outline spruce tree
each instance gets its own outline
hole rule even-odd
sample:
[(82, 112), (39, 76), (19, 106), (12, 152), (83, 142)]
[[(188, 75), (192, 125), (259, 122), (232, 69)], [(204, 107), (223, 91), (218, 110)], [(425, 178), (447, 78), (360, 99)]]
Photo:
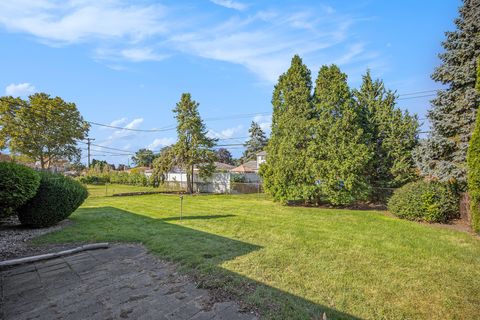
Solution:
[(193, 178), (195, 166), (199, 169), (199, 173), (201, 177), (208, 177), (213, 173), (214, 167), (214, 161), (216, 156), (212, 148), (217, 140), (207, 137), (207, 129), (198, 111), (198, 103), (191, 99), (190, 93), (184, 93), (173, 111), (177, 121), (177, 129), (178, 141), (173, 147), (173, 151), (171, 154), (175, 155), (175, 163), (179, 164), (186, 172), (187, 180), (187, 191), (193, 194), (193, 187), (194, 183)]
[(242, 159), (243, 162), (246, 162), (250, 160), (255, 159), (256, 154), (264, 150), (267, 144), (268, 140), (264, 132), (256, 121), (252, 121), (249, 131), (250, 138), (244, 145), (246, 149), (243, 154)]
[(311, 92), (312, 87), (310, 70), (304, 64), (299, 56), (295, 55), (287, 72), (281, 75), (274, 89), (272, 100), (273, 110), (271, 136), (267, 148), (268, 159), (266, 165), (262, 165), (261, 170), (265, 190), (271, 194), (277, 200), (283, 201), (299, 199), (305, 199), (307, 190), (313, 181), (306, 168), (307, 162), (307, 155), (305, 151), (311, 138), (311, 131), (309, 127), (309, 120), (312, 114)]
[(363, 132), (352, 95), (347, 83), (347, 75), (341, 72), (336, 65), (321, 67), (317, 77), (313, 100), (315, 110), (311, 121), (312, 137), (308, 146), (308, 166), (309, 176), (314, 177), (315, 183), (312, 187), (317, 200), (324, 201), (337, 205), (349, 204), (356, 200), (365, 199), (369, 192), (369, 186), (364, 172), (371, 155), (371, 151), (363, 141)]
[(385, 88), (383, 81), (379, 80), (373, 80), (368, 70), (363, 77), (362, 85), (359, 90), (354, 90), (355, 101), (359, 115), (360, 124), (364, 132), (365, 144), (373, 151), (373, 155), (369, 162), (365, 173), (370, 184), (373, 189), (372, 200), (379, 200), (387, 193), (385, 189), (398, 187), (414, 179), (416, 175), (412, 152), (418, 143), (418, 131), (419, 125), (417, 117), (410, 115), (407, 111), (403, 112), (396, 107), (396, 97), (394, 92)]
[(446, 33), (446, 39), (442, 44), (446, 51), (439, 55), (442, 63), (432, 74), (432, 79), (448, 87), (444, 90), (439, 90), (437, 96), (432, 102), (433, 107), (428, 114), (431, 125), (431, 131), (429, 137), (415, 150), (415, 159), (422, 175), (441, 180), (459, 184), (460, 188), (464, 186), (466, 181), (466, 156), (470, 138), (475, 121), (476, 109), (480, 101), (480, 95), (475, 91), (476, 68), (476, 60), (480, 53), (480, 0), (464, 0), (463, 6), (459, 10), (459, 16), (455, 21), (456, 31)]

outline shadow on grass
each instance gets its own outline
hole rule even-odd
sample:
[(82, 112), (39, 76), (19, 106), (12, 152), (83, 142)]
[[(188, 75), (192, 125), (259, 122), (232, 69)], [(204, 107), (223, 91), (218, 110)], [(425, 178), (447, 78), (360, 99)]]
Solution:
[[(47, 235), (36, 241), (42, 243), (88, 242), (101, 241), (141, 243), (147, 247), (149, 251), (171, 261), (178, 262), (183, 270), (193, 275), (203, 287), (215, 290), (216, 295), (233, 297), (242, 300), (247, 306), (257, 309), (265, 318), (286, 319), (322, 319), (322, 313), (326, 313), (328, 319), (359, 319), (359, 318), (313, 302), (259, 282), (225, 269), (220, 266), (225, 261), (262, 249), (260, 246), (200, 231), (176, 224), (166, 222), (178, 220), (177, 218), (155, 219), (147, 217), (113, 207), (100, 207), (96, 208), (80, 208), (75, 215), (75, 224), (58, 232)], [(183, 219), (208, 219), (232, 217), (235, 215), (188, 216)]]
[(202, 220), (217, 219), (222, 218), (235, 217), (235, 215), (231, 214), (227, 214), (223, 215), (211, 215), (187, 216), (183, 216), (181, 219), (180, 216), (176, 217), (171, 217), (160, 219), (158, 220), (167, 221), (171, 221), (190, 220)]

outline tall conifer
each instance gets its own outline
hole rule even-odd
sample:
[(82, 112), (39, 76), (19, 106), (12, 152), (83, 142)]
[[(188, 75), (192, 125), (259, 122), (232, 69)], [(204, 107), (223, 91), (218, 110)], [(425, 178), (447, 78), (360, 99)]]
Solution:
[(475, 91), (476, 68), (476, 60), (480, 53), (480, 0), (464, 0), (464, 4), (459, 10), (459, 16), (455, 21), (456, 31), (446, 33), (446, 39), (442, 44), (446, 51), (439, 55), (442, 63), (432, 75), (432, 79), (448, 87), (444, 90), (439, 90), (437, 96), (432, 102), (433, 107), (428, 114), (431, 125), (431, 132), (427, 140), (423, 142), (415, 152), (416, 161), (422, 175), (441, 180), (456, 183), (464, 187), (466, 180), (466, 156), (470, 138), (475, 121), (476, 109), (480, 101), (480, 95)]
[(287, 72), (281, 75), (273, 93), (272, 101), (273, 109), (271, 137), (267, 147), (267, 165), (262, 166), (261, 172), (266, 190), (277, 200), (282, 201), (305, 198), (306, 187), (313, 182), (306, 169), (307, 155), (305, 151), (310, 139), (309, 120), (312, 114), (311, 92), (312, 87), (310, 70), (304, 64), (299, 56), (295, 55)]

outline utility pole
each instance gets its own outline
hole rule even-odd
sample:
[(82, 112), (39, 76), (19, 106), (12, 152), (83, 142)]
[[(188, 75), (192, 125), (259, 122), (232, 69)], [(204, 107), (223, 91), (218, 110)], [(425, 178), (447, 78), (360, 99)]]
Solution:
[(88, 160), (88, 167), (86, 168), (90, 168), (90, 149), (91, 141), (93, 141), (96, 139), (90, 138), (85, 139), (87, 140)]

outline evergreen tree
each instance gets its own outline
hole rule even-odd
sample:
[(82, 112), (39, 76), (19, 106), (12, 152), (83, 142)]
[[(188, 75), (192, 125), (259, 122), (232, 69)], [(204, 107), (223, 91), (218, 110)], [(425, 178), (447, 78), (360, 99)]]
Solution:
[[(480, 232), (480, 117), (477, 117), (474, 131), (471, 138), (467, 156), (468, 172), (468, 191), (470, 198), (470, 205), (472, 220), (472, 227), (476, 232)], [(480, 56), (477, 62), (477, 77), (476, 88), (478, 93), (480, 94)]]
[(314, 188), (317, 200), (326, 201), (333, 204), (348, 204), (356, 200), (365, 199), (369, 192), (369, 186), (364, 171), (371, 156), (370, 150), (364, 142), (363, 133), (352, 95), (347, 83), (347, 75), (341, 72), (336, 65), (324, 66), (319, 70), (313, 99), (315, 110), (314, 117), (310, 121), (313, 135), (313, 139), (309, 140), (307, 165), (309, 172), (309, 176), (314, 177), (315, 183)]
[(216, 156), (216, 160), (219, 162), (228, 164), (233, 165), (234, 163), (234, 161), (232, 155), (229, 150), (228, 150), (225, 148), (219, 148), (219, 149), (215, 151)]
[(256, 154), (264, 150), (268, 142), (268, 140), (264, 132), (256, 121), (252, 121), (249, 131), (250, 138), (244, 145), (246, 149), (243, 154), (242, 159), (243, 162), (246, 162), (250, 160), (255, 159)]
[(446, 39), (442, 44), (446, 52), (439, 55), (442, 63), (432, 74), (432, 79), (448, 86), (445, 90), (438, 91), (437, 97), (432, 101), (433, 107), (428, 114), (431, 125), (431, 132), (428, 138), (417, 149), (415, 153), (415, 159), (422, 175), (445, 181), (454, 182), (464, 187), (466, 180), (466, 156), (470, 137), (475, 121), (475, 113), (480, 100), (480, 95), (475, 91), (476, 65), (476, 60), (480, 53), (480, 0), (464, 0), (464, 4), (459, 10), (459, 16), (455, 21), (456, 31), (446, 33)]
[(174, 150), (171, 154), (175, 154), (175, 163), (179, 164), (185, 171), (187, 176), (187, 192), (193, 193), (194, 180), (193, 180), (194, 168), (198, 168), (201, 177), (208, 177), (213, 173), (214, 167), (215, 154), (212, 148), (217, 140), (207, 137), (207, 130), (203, 121), (198, 111), (198, 103), (191, 99), (190, 93), (184, 93), (173, 111), (177, 120), (177, 129), (178, 141), (174, 146)]
[(268, 156), (267, 164), (261, 166), (260, 172), (263, 178), (264, 188), (277, 200), (284, 201), (296, 199), (304, 199), (309, 196), (305, 194), (313, 182), (306, 169), (307, 160), (306, 149), (311, 138), (309, 123), (312, 113), (311, 93), (312, 87), (310, 70), (304, 64), (299, 56), (295, 55), (287, 72), (281, 75), (274, 89), (272, 100), (273, 109), (272, 122), (272, 133), (266, 149)]
[(379, 198), (375, 195), (381, 196), (384, 192), (383, 188), (393, 188), (398, 187), (414, 179), (416, 175), (412, 152), (418, 142), (418, 133), (419, 124), (416, 116), (411, 116), (407, 111), (403, 112), (395, 107), (396, 103), (395, 93), (385, 88), (382, 80), (373, 80), (368, 70), (363, 77), (363, 81), (359, 90), (354, 90), (355, 101), (359, 115), (360, 124), (364, 132), (365, 143), (373, 152), (365, 173), (370, 185), (374, 188), (373, 192), (374, 200)]

